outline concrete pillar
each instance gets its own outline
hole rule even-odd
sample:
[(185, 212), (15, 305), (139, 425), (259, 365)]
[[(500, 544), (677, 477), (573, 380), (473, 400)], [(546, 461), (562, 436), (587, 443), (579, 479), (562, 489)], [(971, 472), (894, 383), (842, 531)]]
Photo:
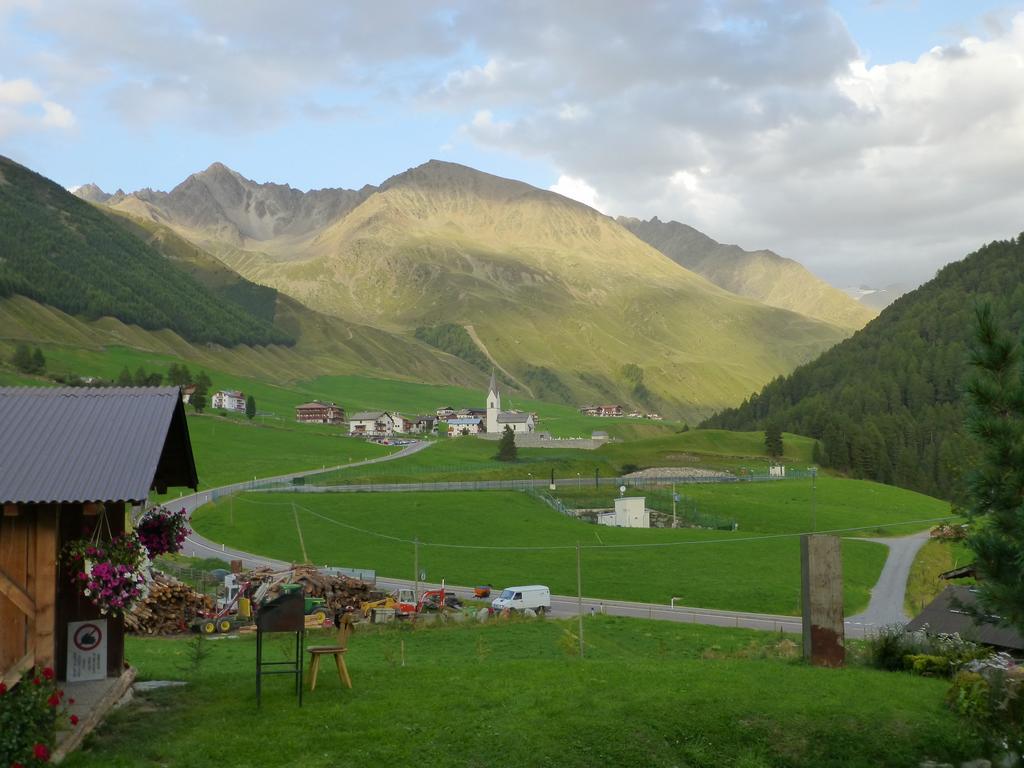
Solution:
[(803, 657), (816, 666), (838, 667), (843, 666), (845, 659), (842, 573), (840, 540), (837, 536), (808, 534), (801, 537), (803, 644)]

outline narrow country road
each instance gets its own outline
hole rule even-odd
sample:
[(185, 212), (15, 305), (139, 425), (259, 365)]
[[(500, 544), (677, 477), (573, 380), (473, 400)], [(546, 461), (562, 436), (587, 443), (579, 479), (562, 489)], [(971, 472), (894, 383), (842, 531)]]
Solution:
[[(606, 600), (584, 597), (581, 602), (584, 614), (592, 613), (778, 632), (799, 633), (803, 630), (800, 617), (615, 600)], [(907, 577), (917, 552), (928, 539), (928, 534), (923, 532), (908, 537), (865, 539), (889, 546), (889, 555), (878, 581), (873, 589), (868, 609), (845, 620), (847, 637), (862, 637), (881, 626), (907, 620), (902, 610)], [(191, 556), (241, 560), (246, 568), (267, 566), (277, 569), (289, 568), (292, 564), (231, 548), (193, 533), (187, 538), (183, 553)], [(252, 482), (246, 481), (200, 492), (175, 500), (175, 506), (181, 504), (189, 514), (216, 495), (252, 489)], [(394, 460), (428, 448), (433, 443), (421, 441), (386, 456), (329, 468), (327, 471)], [(561, 618), (577, 616), (580, 604), (575, 596), (552, 595), (552, 615)], [(414, 581), (380, 577), (376, 585), (385, 590), (412, 586)], [(285, 481), (326, 471), (320, 469), (288, 474), (260, 481)], [(445, 584), (462, 598), (472, 597), (473, 587)], [(420, 588), (437, 588), (440, 584), (420, 582)]]
[(921, 532), (910, 536), (893, 538), (868, 538), (859, 540), (875, 542), (887, 546), (889, 550), (888, 556), (878, 581), (872, 591), (868, 608), (863, 612), (847, 619), (847, 623), (873, 627), (879, 627), (899, 623), (906, 623), (909, 619), (904, 608), (904, 601), (908, 577), (916, 555), (929, 538), (928, 532)]

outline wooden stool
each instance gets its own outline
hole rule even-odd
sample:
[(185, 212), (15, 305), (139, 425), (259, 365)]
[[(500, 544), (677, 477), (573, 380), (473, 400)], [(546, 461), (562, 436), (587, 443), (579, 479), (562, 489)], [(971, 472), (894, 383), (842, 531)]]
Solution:
[(307, 648), (311, 656), (310, 669), (310, 691), (315, 690), (321, 657), (327, 655), (333, 655), (341, 683), (351, 689), (352, 683), (344, 659), (344, 655), (347, 651), (348, 640), (354, 629), (351, 614), (345, 614), (342, 618), (335, 616), (335, 624), (338, 628), (338, 643), (333, 646), (318, 646)]

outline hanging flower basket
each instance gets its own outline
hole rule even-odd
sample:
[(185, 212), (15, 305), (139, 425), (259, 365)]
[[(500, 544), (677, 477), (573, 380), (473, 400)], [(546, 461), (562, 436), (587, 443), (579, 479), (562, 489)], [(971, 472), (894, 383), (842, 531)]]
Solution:
[(159, 555), (176, 553), (180, 551), (186, 538), (192, 531), (188, 525), (186, 512), (183, 508), (177, 512), (173, 512), (163, 507), (153, 507), (145, 512), (136, 527), (139, 539), (148, 552), (150, 559)]
[(107, 541), (100, 541), (96, 535), (91, 539), (81, 539), (70, 541), (65, 545), (62, 558), (71, 581), (80, 594), (100, 609), (101, 614), (117, 615), (129, 609), (145, 592), (144, 564), (146, 560), (145, 550), (135, 533), (130, 532), (115, 536)]

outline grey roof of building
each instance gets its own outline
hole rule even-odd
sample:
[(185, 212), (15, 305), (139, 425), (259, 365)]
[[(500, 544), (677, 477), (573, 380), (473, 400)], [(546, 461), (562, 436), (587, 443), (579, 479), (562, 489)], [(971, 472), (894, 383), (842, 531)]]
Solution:
[(498, 414), (497, 419), (498, 423), (526, 423), (532, 415), (527, 413), (509, 412), (502, 412)]
[(302, 404), (296, 406), (296, 410), (305, 409), (341, 408), (334, 403), (328, 403), (320, 401), (313, 401)]
[(1024, 637), (1014, 629), (989, 623), (976, 623), (974, 617), (966, 610), (975, 607), (977, 600), (975, 594), (969, 586), (949, 586), (906, 626), (908, 630), (919, 630), (927, 626), (928, 632), (949, 634), (958, 633), (963, 637), (989, 645), (1018, 650), (1024, 650)]
[(381, 412), (358, 412), (350, 416), (350, 421), (375, 420), (379, 419), (388, 413), (386, 412)]
[(2, 387), (0, 397), (0, 502), (43, 503), (109, 501), (145, 501), (150, 490), (165, 492), (168, 487), (197, 487), (197, 476), (179, 387), (57, 388), (35, 387)]

